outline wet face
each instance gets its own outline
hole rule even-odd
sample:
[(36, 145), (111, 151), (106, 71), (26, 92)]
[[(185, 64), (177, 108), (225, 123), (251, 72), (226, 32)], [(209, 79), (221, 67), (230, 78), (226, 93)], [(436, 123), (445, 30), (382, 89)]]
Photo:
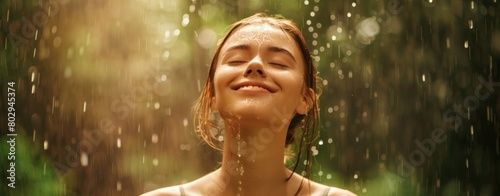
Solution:
[(245, 26), (233, 33), (222, 47), (214, 76), (214, 85), (215, 95), (212, 99), (212, 109), (217, 110), (226, 121), (237, 120), (241, 123), (251, 125), (263, 120), (275, 118), (289, 122), (295, 113), (304, 114), (308, 108), (304, 94), (304, 61), (296, 42), (290, 36), (280, 29), (271, 26), (267, 24)]

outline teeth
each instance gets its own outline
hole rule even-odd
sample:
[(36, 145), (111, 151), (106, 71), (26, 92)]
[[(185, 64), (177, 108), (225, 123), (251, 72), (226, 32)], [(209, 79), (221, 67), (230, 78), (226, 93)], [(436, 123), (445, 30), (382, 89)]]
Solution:
[(265, 89), (259, 86), (244, 86), (239, 89), (249, 89), (256, 88)]

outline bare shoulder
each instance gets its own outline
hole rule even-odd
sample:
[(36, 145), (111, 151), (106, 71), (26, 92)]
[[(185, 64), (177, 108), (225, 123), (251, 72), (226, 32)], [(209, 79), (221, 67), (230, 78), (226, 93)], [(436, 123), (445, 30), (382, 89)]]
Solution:
[(166, 187), (158, 189), (142, 194), (141, 196), (178, 196), (180, 195), (180, 191), (179, 186), (172, 186), (170, 187)]
[(331, 187), (330, 192), (329, 190), (328, 196), (356, 196), (355, 194), (347, 190), (334, 187)]
[(355, 194), (347, 190), (335, 187), (332, 187), (307, 179), (295, 173), (294, 172), (292, 179), (292, 184), (294, 180), (295, 181), (295, 185), (293, 186), (299, 186), (297, 185), (301, 183), (302, 179), (305, 185), (299, 194), (302, 195), (311, 195), (315, 196), (317, 195), (322, 196), (326, 195), (327, 196), (356, 196)]
[(315, 182), (311, 181), (310, 180), (311, 186), (311, 191), (313, 194), (311, 195), (316, 195), (335, 196), (356, 196), (355, 194), (347, 190), (335, 187), (332, 187)]

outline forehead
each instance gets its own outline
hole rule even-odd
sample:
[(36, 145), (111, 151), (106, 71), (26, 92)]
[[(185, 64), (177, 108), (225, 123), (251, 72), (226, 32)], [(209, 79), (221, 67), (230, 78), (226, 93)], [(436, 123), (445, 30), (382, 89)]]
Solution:
[(254, 46), (258, 48), (262, 46), (278, 46), (288, 50), (297, 58), (301, 59), (301, 55), (297, 44), (293, 38), (288, 34), (284, 31), (276, 27), (272, 26), (268, 24), (255, 24), (251, 25), (245, 26), (237, 30), (230, 36), (224, 45), (221, 49), (223, 52), (232, 46), (244, 44)]

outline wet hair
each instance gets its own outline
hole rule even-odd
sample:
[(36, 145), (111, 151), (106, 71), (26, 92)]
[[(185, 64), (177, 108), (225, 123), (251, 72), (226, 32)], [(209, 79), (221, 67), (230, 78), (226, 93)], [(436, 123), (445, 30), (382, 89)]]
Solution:
[[(295, 114), (290, 123), (287, 130), (286, 141), (285, 148), (294, 143), (296, 158), (293, 168), (294, 173), (302, 159), (306, 160), (303, 176), (310, 178), (311, 158), (311, 148), (318, 135), (318, 131), (317, 127), (319, 120), (319, 111), (317, 98), (321, 92), (319, 88), (317, 90), (317, 81), (318, 79), (316, 70), (313, 64), (313, 60), (311, 56), (304, 38), (300, 30), (292, 21), (279, 16), (269, 16), (262, 13), (258, 13), (249, 17), (243, 19), (233, 24), (227, 33), (219, 42), (212, 60), (210, 66), (207, 80), (204, 86), (203, 90), (194, 107), (195, 112), (194, 121), (196, 132), (203, 140), (212, 147), (218, 150), (222, 150), (222, 143), (218, 139), (218, 135), (212, 130), (220, 130), (217, 122), (212, 121), (211, 101), (215, 94), (214, 87), (214, 75), (217, 65), (221, 49), (228, 39), (238, 30), (245, 26), (266, 24), (279, 29), (291, 36), (298, 46), (304, 61), (304, 80), (305, 86), (303, 94), (312, 100), (312, 104), (309, 108), (306, 115), (299, 114)], [(313, 90), (316, 95), (310, 95), (308, 88)], [(297, 137), (301, 137), (296, 140)]]

